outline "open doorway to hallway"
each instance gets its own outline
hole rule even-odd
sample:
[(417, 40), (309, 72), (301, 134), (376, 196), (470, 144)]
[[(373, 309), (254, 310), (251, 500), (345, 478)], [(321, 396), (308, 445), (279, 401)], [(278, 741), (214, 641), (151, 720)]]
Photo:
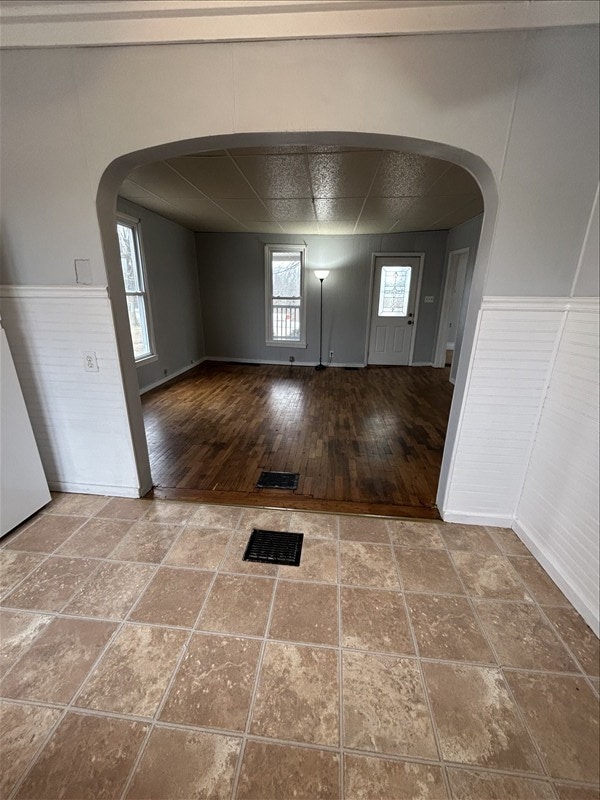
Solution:
[[(363, 370), (334, 368), (318, 371), (308, 367), (206, 362), (173, 383), (145, 394), (143, 404), (155, 497), (200, 500), (233, 504), (282, 505), (290, 508), (436, 518), (435, 499), (452, 392), (446, 369), (371, 366)], [(262, 471), (298, 473), (297, 490), (259, 489), (255, 486)]]

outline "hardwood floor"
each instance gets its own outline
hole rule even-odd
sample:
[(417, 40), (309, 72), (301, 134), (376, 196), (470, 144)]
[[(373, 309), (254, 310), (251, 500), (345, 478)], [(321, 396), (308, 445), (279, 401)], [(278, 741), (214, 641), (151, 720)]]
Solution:
[[(447, 369), (392, 367), (374, 367), (352, 370), (332, 367), (320, 372), (309, 367), (256, 365), (206, 362), (172, 383), (148, 393), (142, 397), (155, 497), (201, 500), (210, 502), (302, 508), (324, 511), (436, 518), (435, 498), (452, 392)], [(262, 470), (299, 473), (298, 490), (257, 490), (255, 486)]]

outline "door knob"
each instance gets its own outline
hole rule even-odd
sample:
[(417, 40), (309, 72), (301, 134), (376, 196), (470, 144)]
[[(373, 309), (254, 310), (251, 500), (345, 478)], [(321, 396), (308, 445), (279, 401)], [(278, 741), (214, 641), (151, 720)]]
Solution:
[(412, 320), (408, 320), (407, 324), (409, 325), (413, 325), (413, 321)]

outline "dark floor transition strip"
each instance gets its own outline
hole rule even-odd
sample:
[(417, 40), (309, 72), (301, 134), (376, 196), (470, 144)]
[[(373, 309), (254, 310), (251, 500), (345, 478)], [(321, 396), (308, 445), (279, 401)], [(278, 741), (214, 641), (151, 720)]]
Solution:
[(253, 529), (242, 560), (254, 562), (292, 566), (299, 566), (300, 562), (303, 539), (303, 533), (296, 533), (282, 532)]

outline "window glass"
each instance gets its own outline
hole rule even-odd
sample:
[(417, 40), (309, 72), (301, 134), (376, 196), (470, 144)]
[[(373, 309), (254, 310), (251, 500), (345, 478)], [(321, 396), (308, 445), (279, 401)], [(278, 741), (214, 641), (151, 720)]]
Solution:
[(267, 289), (267, 344), (275, 345), (304, 346), (305, 341), (303, 288), (304, 248), (297, 248), (286, 250), (280, 247), (266, 246)]
[(379, 298), (379, 316), (407, 316), (410, 289), (412, 266), (382, 266), (381, 271), (381, 276)]
[(145, 285), (143, 266), (138, 236), (138, 224), (119, 221), (117, 225), (117, 230), (130, 327), (135, 359), (138, 361), (153, 355), (152, 339), (149, 324), (148, 301)]

